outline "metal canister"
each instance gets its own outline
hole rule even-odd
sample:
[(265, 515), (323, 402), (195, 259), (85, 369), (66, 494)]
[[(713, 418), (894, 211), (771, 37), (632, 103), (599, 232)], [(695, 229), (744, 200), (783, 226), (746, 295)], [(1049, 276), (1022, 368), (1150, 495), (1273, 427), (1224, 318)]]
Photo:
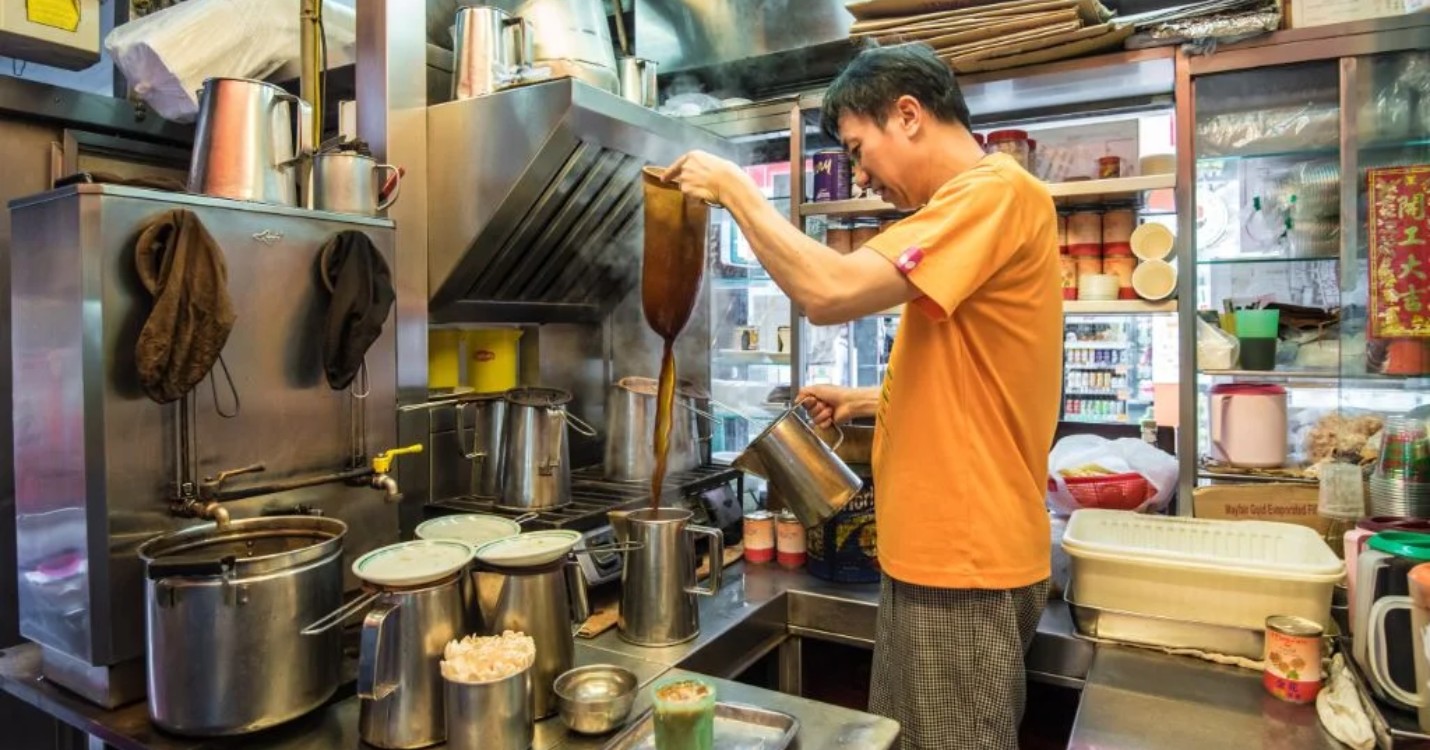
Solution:
[(743, 327), (739, 327), (735, 330), (737, 349), (745, 351), (758, 351), (760, 348), (759, 344), (760, 332), (758, 327), (747, 326)]
[(1322, 686), (1321, 657), (1324, 630), (1320, 624), (1302, 617), (1277, 615), (1266, 618), (1265, 634), (1263, 684), (1268, 693), (1287, 702), (1301, 704), (1314, 702)]
[(807, 557), (807, 544), (805, 528), (797, 517), (789, 510), (783, 510), (776, 520), (776, 560), (780, 566), (788, 568), (799, 568), (805, 565)]
[(745, 548), (744, 560), (754, 563), (768, 563), (774, 559), (776, 544), (775, 515), (768, 511), (757, 510), (744, 515), (742, 540)]
[(812, 156), (813, 164), (813, 202), (845, 200), (850, 199), (851, 171), (848, 155), (841, 149), (828, 149), (815, 152)]

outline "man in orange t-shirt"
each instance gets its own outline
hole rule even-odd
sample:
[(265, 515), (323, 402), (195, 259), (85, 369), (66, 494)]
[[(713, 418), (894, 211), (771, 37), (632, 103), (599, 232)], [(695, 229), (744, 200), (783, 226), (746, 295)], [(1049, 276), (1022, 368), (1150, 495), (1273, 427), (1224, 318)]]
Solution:
[(1049, 522), (1044, 506), (1048, 453), (1053, 440), (1060, 395), (1062, 316), (1054, 205), (1045, 187), (1005, 154), (986, 155), (971, 135), (968, 109), (948, 67), (925, 45), (864, 50), (824, 94), (823, 125), (849, 152), (857, 178), (899, 209), (918, 210), (845, 256), (810, 239), (772, 207), (737, 165), (696, 151), (680, 159), (665, 174), (686, 192), (727, 207), (771, 277), (816, 325), (843, 323), (907, 302), (881, 390), (812, 386), (801, 393), (819, 400), (810, 412), (822, 424), (870, 416), (877, 418), (873, 460), (878, 551), (883, 577), (871, 689), (871, 711), (899, 720), (904, 748), (1015, 748), (1025, 696), (1024, 655), (1032, 640), (1050, 586)]

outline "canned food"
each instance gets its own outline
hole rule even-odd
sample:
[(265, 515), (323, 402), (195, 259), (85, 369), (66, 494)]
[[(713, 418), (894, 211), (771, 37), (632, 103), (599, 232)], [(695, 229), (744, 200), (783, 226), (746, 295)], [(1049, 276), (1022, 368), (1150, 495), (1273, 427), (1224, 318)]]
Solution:
[(737, 348), (746, 351), (759, 351), (759, 343), (760, 333), (758, 327), (740, 327), (735, 329)]
[(757, 510), (745, 515), (743, 520), (742, 539), (744, 546), (744, 558), (751, 563), (768, 563), (774, 559), (776, 546), (775, 515), (765, 510)]
[(1277, 615), (1266, 618), (1263, 685), (1270, 694), (1284, 701), (1301, 704), (1314, 702), (1322, 684), (1321, 663), (1323, 628), (1317, 622), (1301, 617)]
[(813, 167), (813, 201), (818, 202), (845, 200), (850, 199), (850, 189), (852, 178), (848, 155), (841, 149), (827, 149), (816, 152), (812, 155)]
[(1102, 243), (1102, 216), (1097, 210), (1079, 210), (1069, 214), (1067, 221), (1067, 244), (1068, 248), (1089, 247), (1095, 246), (1100, 250)]
[(805, 566), (807, 555), (806, 531), (795, 515), (788, 510), (782, 510), (776, 521), (776, 558), (779, 565), (788, 568), (798, 568)]
[(1099, 178), (1106, 179), (1121, 177), (1121, 158), (1117, 156), (1105, 156), (1098, 159), (1098, 170)]

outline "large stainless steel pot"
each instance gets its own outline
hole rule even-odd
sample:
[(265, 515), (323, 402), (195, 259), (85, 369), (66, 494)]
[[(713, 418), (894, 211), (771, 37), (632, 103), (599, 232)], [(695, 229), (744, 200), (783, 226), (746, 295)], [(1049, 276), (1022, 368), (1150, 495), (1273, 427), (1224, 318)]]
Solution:
[[(298, 177), (302, 163), (312, 151), (312, 108), (310, 104), (272, 84), (261, 81), (229, 78), (214, 78), (204, 81), (187, 185), (189, 192), (231, 199), (299, 207)], [(292, 117), (296, 106), (298, 117)]]
[(293, 719), (325, 703), (340, 683), (341, 644), (338, 630), (313, 636), (299, 635), (299, 627), (342, 605), (342, 541), (348, 527), (337, 519), (302, 516), (257, 518), (232, 522), (226, 530), (209, 523), (149, 540), (137, 552), (146, 563), (147, 669), (150, 717), (157, 726), (177, 734), (203, 736), (247, 734)]
[(521, 510), (542, 510), (562, 507), (570, 503), (570, 481), (569, 448), (566, 432), (567, 425), (591, 438), (597, 433), (565, 410), (572, 396), (561, 389), (530, 387), (509, 390), (504, 396), (507, 406), (507, 422), (502, 490), (498, 507)]
[[(654, 468), (653, 436), (657, 402), (657, 381), (651, 378), (627, 377), (609, 386), (606, 407), (606, 444), (604, 458), (604, 473), (607, 478), (622, 481), (645, 481), (650, 479)], [(701, 432), (698, 418), (706, 415), (704, 395), (687, 384), (682, 384), (676, 392), (676, 408), (672, 416), (671, 438), (668, 459), (668, 473), (690, 472), (704, 463), (704, 448), (711, 436)]]
[[(500, 497), (505, 461), (504, 441), (506, 437), (507, 403), (501, 394), (481, 394), (465, 398), (456, 405), (457, 431), (458, 442), (465, 458), (471, 462), (470, 492), (474, 497), (491, 499)], [(471, 425), (470, 441), (467, 436), (467, 422)]]

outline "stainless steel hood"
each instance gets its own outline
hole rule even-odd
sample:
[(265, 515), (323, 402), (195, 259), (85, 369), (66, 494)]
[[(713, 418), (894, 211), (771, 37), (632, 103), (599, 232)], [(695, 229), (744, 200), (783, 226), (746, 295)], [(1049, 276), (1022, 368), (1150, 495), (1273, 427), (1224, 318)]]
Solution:
[(607, 310), (639, 282), (642, 193), (639, 170), (646, 164), (667, 164), (692, 148), (727, 154), (733, 149), (719, 137), (569, 78), (429, 107), (429, 203), (428, 226), (430, 310), (433, 321), (480, 321), (477, 311), (519, 302)]

